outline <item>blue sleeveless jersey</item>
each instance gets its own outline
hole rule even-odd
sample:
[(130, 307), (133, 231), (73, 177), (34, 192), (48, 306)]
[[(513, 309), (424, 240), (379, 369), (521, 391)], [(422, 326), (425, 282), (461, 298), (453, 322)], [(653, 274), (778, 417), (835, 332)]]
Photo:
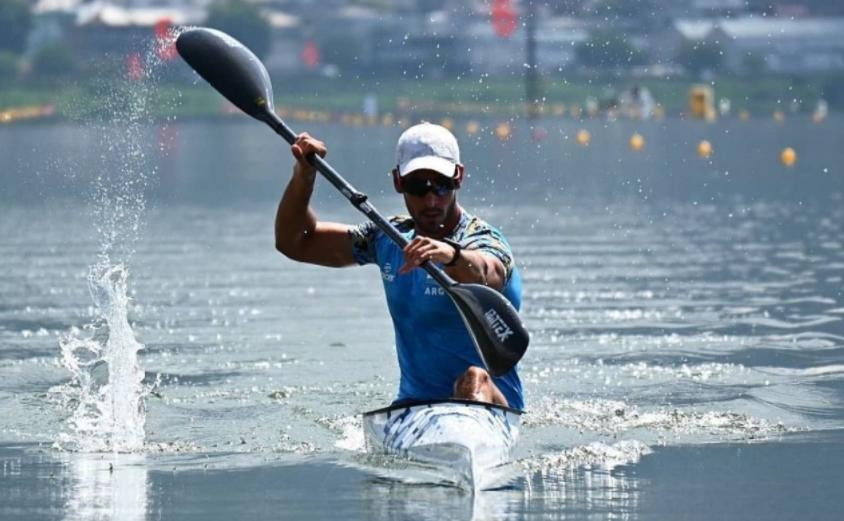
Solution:
[[(459, 313), (448, 295), (424, 270), (417, 268), (402, 276), (398, 271), (404, 262), (401, 248), (371, 222), (350, 229), (355, 259), (360, 264), (377, 264), (380, 269), (388, 306), (394, 326), (398, 360), (401, 374), (397, 401), (412, 400), (445, 399), (453, 396), (455, 380), (471, 366), (484, 366)], [(480, 251), (498, 258), (506, 268), (507, 280), (502, 292), (517, 310), (521, 306), (521, 278), (514, 264), (510, 246), (499, 231), (480, 219), (463, 211), (458, 225), (448, 238), (460, 243), (464, 249)], [(522, 386), (516, 367), (502, 376), (493, 379), (512, 408), (524, 409)], [(412, 219), (408, 217), (395, 217), (390, 220), (409, 241), (416, 236)]]

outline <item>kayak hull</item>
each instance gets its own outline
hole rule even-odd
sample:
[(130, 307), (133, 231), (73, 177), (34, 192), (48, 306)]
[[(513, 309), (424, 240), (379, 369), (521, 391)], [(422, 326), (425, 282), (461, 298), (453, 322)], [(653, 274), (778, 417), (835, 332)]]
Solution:
[(512, 461), (513, 451), (518, 441), (521, 411), (485, 403), (461, 400), (439, 400), (402, 404), (363, 413), (363, 426), (367, 452), (374, 454), (387, 454), (397, 456), (424, 468), (428, 474), (444, 484), (449, 484), (468, 490), (481, 490), (499, 486), (505, 473), (503, 467)]

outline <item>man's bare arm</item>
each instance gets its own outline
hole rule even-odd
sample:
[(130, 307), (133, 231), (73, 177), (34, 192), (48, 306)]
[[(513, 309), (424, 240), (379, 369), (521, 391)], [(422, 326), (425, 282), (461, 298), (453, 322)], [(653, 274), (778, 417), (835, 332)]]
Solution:
[(285, 190), (278, 207), (275, 223), (275, 239), (276, 249), (286, 256), (297, 261), (333, 267), (341, 267), (355, 264), (351, 241), (348, 234), (349, 227), (344, 224), (319, 221), (309, 203), (313, 190), (316, 174), (316, 170), (307, 162), (306, 157), (312, 153), (325, 157), (326, 151), (325, 144), (303, 132), (290, 149), (296, 159), (292, 177)]
[[(460, 256), (454, 265), (446, 267), (445, 271), (458, 282), (483, 284), (499, 291), (503, 288), (506, 278), (506, 272), (503, 263), (491, 254), (487, 254), (477, 250), (461, 249)], [(455, 248), (447, 243), (426, 237), (417, 237), (404, 248), (405, 263), (398, 272), (403, 274), (418, 266), (426, 260), (448, 264), (455, 256)]]
[(503, 264), (500, 260), (489, 254), (476, 250), (463, 249), (460, 254), (460, 258), (454, 266), (445, 268), (445, 271), (453, 278), (459, 282), (470, 283), (476, 283), (486, 285), (500, 291), (504, 287), (506, 278), (506, 272)]

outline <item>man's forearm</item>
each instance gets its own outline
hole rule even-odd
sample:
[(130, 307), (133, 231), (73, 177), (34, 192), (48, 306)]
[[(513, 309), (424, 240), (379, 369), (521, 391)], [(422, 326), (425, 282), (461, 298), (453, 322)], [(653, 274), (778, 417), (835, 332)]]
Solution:
[(314, 181), (313, 176), (307, 177), (298, 173), (294, 173), (289, 182), (279, 203), (275, 223), (275, 232), (276, 248), (285, 255), (295, 259), (301, 250), (302, 243), (315, 229), (317, 221), (315, 213), (308, 205), (313, 191)]
[(494, 262), (489, 259), (486, 255), (477, 251), (463, 249), (461, 252), (461, 257), (454, 266), (446, 268), (446, 272), (457, 281), (463, 283), (473, 283), (487, 285), (497, 289), (503, 287), (504, 278), (503, 273), (499, 273)]

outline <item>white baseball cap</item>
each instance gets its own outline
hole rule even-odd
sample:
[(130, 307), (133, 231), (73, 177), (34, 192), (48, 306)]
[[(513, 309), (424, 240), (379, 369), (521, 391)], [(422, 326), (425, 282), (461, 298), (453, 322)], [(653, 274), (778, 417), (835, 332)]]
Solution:
[(414, 171), (424, 169), (433, 170), (452, 179), (456, 173), (456, 165), (460, 164), (459, 149), (457, 141), (453, 134), (443, 126), (424, 122), (409, 128), (402, 133), (398, 140), (396, 148), (396, 162), (398, 166), (400, 176), (404, 176)]

